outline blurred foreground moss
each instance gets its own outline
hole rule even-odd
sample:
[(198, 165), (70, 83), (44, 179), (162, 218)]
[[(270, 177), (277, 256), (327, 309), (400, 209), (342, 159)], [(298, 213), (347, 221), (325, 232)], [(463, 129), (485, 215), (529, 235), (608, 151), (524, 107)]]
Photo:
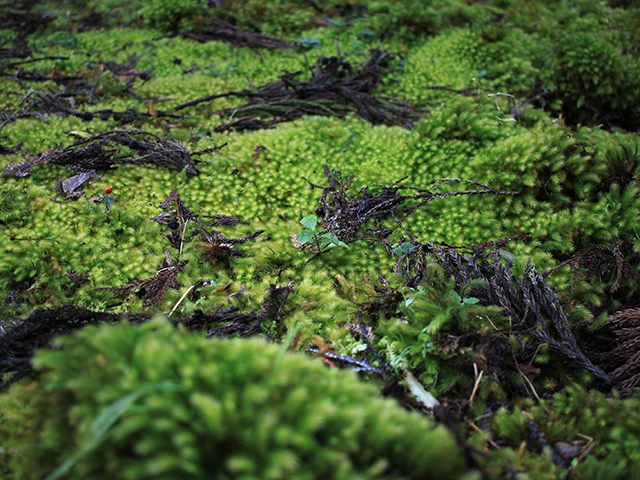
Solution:
[(451, 433), (419, 414), (406, 412), (389, 400), (377, 398), (375, 386), (362, 384), (352, 373), (327, 369), (319, 359), (313, 360), (299, 354), (287, 353), (287, 345), (270, 345), (261, 340), (207, 340), (176, 329), (161, 319), (138, 326), (125, 324), (95, 328), (87, 327), (77, 335), (58, 340), (61, 351), (40, 351), (34, 363), (41, 370), (36, 381), (24, 383), (2, 398), (2, 447), (16, 478), (149, 478), (276, 478), (306, 479), (403, 478), (458, 478), (466, 469)]

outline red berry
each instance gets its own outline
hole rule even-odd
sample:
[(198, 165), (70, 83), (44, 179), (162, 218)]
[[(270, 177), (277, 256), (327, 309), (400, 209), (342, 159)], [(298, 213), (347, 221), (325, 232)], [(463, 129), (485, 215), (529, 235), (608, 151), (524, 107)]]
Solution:
[(111, 194), (112, 192), (112, 188), (110, 187), (106, 187), (104, 190), (106, 194)]

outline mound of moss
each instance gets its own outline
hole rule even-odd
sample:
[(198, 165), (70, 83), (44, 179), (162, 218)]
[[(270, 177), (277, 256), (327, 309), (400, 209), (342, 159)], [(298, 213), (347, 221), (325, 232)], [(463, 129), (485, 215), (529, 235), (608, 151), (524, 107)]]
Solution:
[(78, 335), (60, 339), (58, 351), (40, 351), (34, 361), (41, 373), (36, 381), (25, 383), (2, 397), (2, 447), (17, 478), (154, 478), (329, 478), (342, 479), (365, 478), (456, 478), (466, 469), (451, 433), (420, 415), (404, 411), (390, 400), (377, 399), (376, 387), (360, 382), (353, 373), (328, 369), (320, 360), (286, 352), (288, 346), (268, 344), (262, 340), (206, 340), (172, 327), (168, 322), (159, 319), (140, 326), (125, 324), (84, 329)]

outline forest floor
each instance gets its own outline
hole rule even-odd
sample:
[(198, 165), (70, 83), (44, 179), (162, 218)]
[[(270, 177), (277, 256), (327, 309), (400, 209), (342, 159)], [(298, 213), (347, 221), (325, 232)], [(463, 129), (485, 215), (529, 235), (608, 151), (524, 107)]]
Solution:
[(207, 337), (262, 337), (278, 343), (293, 338), (290, 350), (320, 358), (330, 368), (352, 369), (408, 409), (433, 417), (454, 432), (470, 469), (485, 478), (596, 478), (604, 472), (627, 479), (640, 465), (640, 410), (636, 392), (640, 384), (639, 231), (640, 11), (637, 7), (585, 0), (549, 5), (545, 1), (429, 2), (347, 2), (258, 1), (166, 2), (5, 2), (0, 13), (0, 227), (0, 371), (5, 392), (34, 375), (33, 352), (92, 323), (145, 322), (158, 314)]

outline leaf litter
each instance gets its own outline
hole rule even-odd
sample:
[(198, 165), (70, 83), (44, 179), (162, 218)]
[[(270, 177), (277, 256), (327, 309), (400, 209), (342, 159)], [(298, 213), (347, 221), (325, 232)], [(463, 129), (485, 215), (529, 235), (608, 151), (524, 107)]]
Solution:
[(222, 116), (232, 115), (229, 122), (215, 127), (214, 131), (219, 132), (231, 130), (239, 131), (269, 128), (278, 123), (292, 121), (305, 115), (336, 116), (342, 117), (350, 113), (355, 113), (373, 124), (383, 124), (396, 125), (408, 129), (413, 128), (413, 120), (429, 112), (411, 106), (394, 98), (376, 96), (372, 93), (381, 84), (383, 73), (391, 69), (391, 62), (396, 55), (383, 49), (371, 49), (366, 61), (358, 67), (353, 65), (340, 57), (319, 57), (309, 81), (298, 80), (303, 72), (287, 73), (281, 76), (279, 80), (253, 89), (209, 95), (175, 106), (175, 112), (220, 98), (235, 97), (247, 99), (249, 103), (215, 112)]

